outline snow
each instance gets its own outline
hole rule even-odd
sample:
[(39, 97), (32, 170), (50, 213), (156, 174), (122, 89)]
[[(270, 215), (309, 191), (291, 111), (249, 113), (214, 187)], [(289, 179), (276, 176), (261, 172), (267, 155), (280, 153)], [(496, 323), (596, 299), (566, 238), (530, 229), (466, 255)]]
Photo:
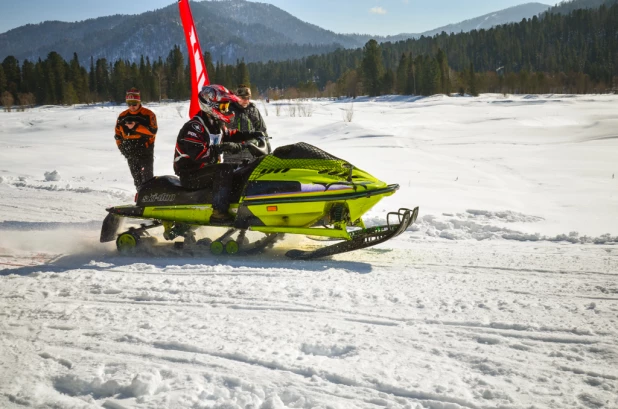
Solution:
[[(107, 105), (64, 107), (46, 106), (22, 112), (0, 113), (0, 402), (2, 408), (367, 408), (493, 409), (504, 408), (618, 408), (618, 189), (616, 152), (618, 147), (617, 95), (483, 95), (477, 98), (436, 96), (425, 98), (392, 96), (351, 100), (275, 101), (257, 106), (264, 112), (274, 147), (300, 141), (311, 143), (401, 188), (396, 194), (380, 202), (366, 216), (367, 225), (383, 224), (388, 211), (420, 205), (419, 221), (396, 239), (372, 248), (314, 261), (291, 261), (283, 255), (288, 249), (321, 245), (301, 237), (288, 237), (265, 255), (241, 257), (188, 254), (172, 248), (133, 256), (118, 256), (112, 243), (97, 242), (106, 206), (132, 203), (135, 193), (127, 166), (115, 147), (111, 132), (122, 107)], [(155, 148), (155, 174), (171, 174), (175, 134), (187, 118), (188, 102), (165, 104), (147, 104), (157, 114), (160, 129)], [(311, 116), (289, 116), (289, 107), (311, 104)], [(201, 233), (214, 238), (218, 230), (212, 228)], [(354, 113), (351, 123), (343, 119), (350, 108)], [(282, 104), (279, 117), (273, 104)]]

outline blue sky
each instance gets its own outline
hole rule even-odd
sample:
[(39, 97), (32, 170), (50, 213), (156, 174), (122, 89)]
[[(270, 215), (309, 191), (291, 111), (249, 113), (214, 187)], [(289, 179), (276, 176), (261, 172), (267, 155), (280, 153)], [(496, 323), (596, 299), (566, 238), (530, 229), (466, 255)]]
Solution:
[[(339, 33), (358, 33), (380, 35), (398, 34), (404, 32), (421, 32), (517, 5), (530, 2), (533, 0), (261, 0), (260, 2), (270, 3), (288, 12), (302, 20)], [(160, 0), (138, 1), (116, 0), (90, 1), (86, 0), (0, 0), (0, 33), (30, 23), (38, 23), (48, 20), (75, 21), (116, 14), (137, 14), (175, 4), (175, 0)], [(541, 0), (542, 3), (553, 4), (558, 0), (550, 1)]]

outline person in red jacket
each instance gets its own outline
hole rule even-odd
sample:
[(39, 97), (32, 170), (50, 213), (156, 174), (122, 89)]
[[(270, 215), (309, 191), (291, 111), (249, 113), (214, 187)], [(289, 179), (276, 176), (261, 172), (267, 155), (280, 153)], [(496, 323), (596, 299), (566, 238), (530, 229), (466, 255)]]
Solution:
[(229, 214), (230, 198), (232, 191), (233, 173), (238, 164), (220, 163), (220, 156), (224, 153), (238, 153), (246, 148), (250, 150), (257, 156), (265, 154), (254, 145), (244, 141), (264, 136), (263, 132), (241, 132), (227, 129), (225, 125), (230, 123), (234, 115), (229, 109), (230, 103), (238, 101), (238, 97), (221, 85), (207, 85), (202, 88), (198, 96), (200, 111), (189, 121), (183, 126), (178, 134), (174, 157), (174, 172), (179, 176), (182, 187), (193, 190), (208, 188), (213, 188), (213, 213), (210, 219), (210, 225), (228, 225), (233, 221), (233, 217)]
[(153, 178), (154, 143), (156, 134), (158, 129), (156, 117), (152, 111), (142, 106), (140, 92), (137, 88), (132, 88), (126, 92), (126, 101), (128, 105), (128, 109), (122, 112), (118, 117), (115, 129), (115, 138), (118, 149), (127, 160), (136, 188), (138, 188), (145, 182)]

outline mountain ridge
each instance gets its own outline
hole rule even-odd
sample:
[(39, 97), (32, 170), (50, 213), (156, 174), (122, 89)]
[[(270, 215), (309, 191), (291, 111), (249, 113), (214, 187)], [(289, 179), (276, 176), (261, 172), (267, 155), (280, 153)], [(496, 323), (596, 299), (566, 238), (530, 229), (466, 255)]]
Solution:
[[(537, 15), (540, 9), (550, 7), (539, 3), (527, 3), (454, 24), (417, 34), (404, 33), (392, 36), (374, 36), (367, 34), (339, 34), (305, 22), (271, 4), (249, 2), (242, 0), (230, 0), (223, 2), (192, 2), (191, 7), (203, 51), (210, 52), (214, 60), (232, 63), (243, 58), (246, 62), (291, 59), (334, 51), (338, 48), (360, 48), (372, 37), (380, 42), (392, 42), (436, 34), (445, 31), (455, 32), (464, 31), (478, 27), (488, 20), (494, 25), (520, 20), (524, 14)], [(151, 59), (166, 58), (172, 48), (178, 44), (184, 52), (185, 41), (176, 5), (172, 5), (137, 15), (114, 15), (74, 22), (47, 21), (42, 23), (25, 25), (0, 34), (0, 60), (11, 55), (22, 61), (26, 59), (32, 61), (46, 57), (49, 52), (55, 51), (68, 61), (76, 52), (83, 63), (89, 59), (107, 58), (109, 62), (118, 59), (137, 61), (142, 55)]]

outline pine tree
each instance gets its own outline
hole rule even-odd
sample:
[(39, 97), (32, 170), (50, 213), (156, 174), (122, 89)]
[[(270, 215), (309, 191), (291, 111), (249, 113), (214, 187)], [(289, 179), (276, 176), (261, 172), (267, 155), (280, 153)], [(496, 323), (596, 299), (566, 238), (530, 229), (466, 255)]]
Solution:
[(68, 105), (73, 105), (79, 103), (79, 100), (78, 95), (74, 87), (72, 82), (67, 82), (64, 84), (63, 95), (63, 104)]
[(71, 103), (76, 103), (86, 100), (86, 96), (88, 92), (88, 76), (85, 70), (79, 63), (77, 53), (74, 53), (73, 59), (71, 61), (69, 65), (68, 82), (73, 85), (73, 89), (78, 98), (76, 102)]
[(417, 95), (418, 92), (417, 87), (417, 62), (418, 58), (413, 58), (411, 54), (409, 57), (408, 70), (407, 90), (406, 90), (405, 94)]
[(470, 62), (468, 76), (469, 74), (468, 86), (470, 95), (475, 96), (479, 96), (476, 83), (476, 75), (474, 70), (474, 66), (472, 62)]
[(145, 69), (145, 81), (144, 79), (145, 86), (148, 91), (149, 99), (151, 101), (159, 101), (159, 94), (157, 86), (158, 81), (155, 74), (153, 66), (150, 61), (149, 57), (146, 57), (146, 61), (144, 71)]
[(112, 100), (117, 103), (121, 103), (125, 101), (126, 90), (133, 86), (130, 79), (129, 74), (129, 69), (125, 61), (121, 60), (117, 60), (113, 65), (111, 72), (110, 81), (110, 86), (111, 96)]
[(395, 88), (395, 75), (392, 69), (387, 69), (381, 79), (381, 94), (383, 94), (388, 95), (393, 93)]
[(249, 87), (251, 86), (249, 72), (243, 58), (237, 65), (236, 72), (237, 80), (237, 84), (243, 84)]
[(22, 66), (22, 72), (21, 93), (34, 93), (37, 87), (37, 82), (35, 72), (35, 66), (33, 63), (26, 59)]
[(370, 96), (376, 96), (380, 94), (380, 83), (384, 70), (382, 62), (382, 58), (380, 48), (376, 40), (372, 39), (365, 44), (363, 51), (363, 58), (361, 68), (362, 68), (363, 86), (365, 92)]
[(231, 65), (227, 65), (226, 64), (224, 73), (225, 75), (223, 84), (226, 88), (230, 89), (234, 89), (235, 85), (236, 73), (235, 66)]
[[(139, 65), (135, 65), (136, 72), (131, 74), (136, 76), (135, 81), (136, 87), (141, 90), (141, 95), (142, 101), (149, 101), (153, 100), (153, 90), (151, 86), (151, 74), (150, 70), (147, 70), (146, 61), (143, 55), (141, 55)], [(132, 65), (132, 71), (134, 70)]]
[(160, 103), (164, 97), (167, 98), (165, 85), (166, 83), (166, 70), (164, 66), (163, 62), (160, 57), (159, 60), (153, 64), (153, 72), (156, 79), (155, 96), (156, 94)]
[(95, 71), (95, 77), (96, 91), (99, 101), (109, 101), (111, 96), (110, 89), (110, 80), (108, 64), (107, 60), (104, 58), (96, 60)]
[(216, 73), (214, 65), (213, 66), (212, 56), (210, 52), (206, 51), (205, 53), (204, 51), (204, 61), (207, 72), (207, 74), (211, 83), (215, 77), (215, 73)]
[(441, 85), (441, 77), (440, 68), (437, 60), (430, 56), (427, 59), (427, 63), (426, 67), (427, 71), (427, 81), (428, 79), (427, 88), (427, 95), (432, 95), (437, 94), (442, 92)]
[(440, 47), (436, 55), (436, 60), (438, 64), (439, 68), (440, 76), (440, 87), (439, 92), (448, 95), (450, 95), (451, 90), (450, 71), (447, 58), (445, 53)]
[(185, 70), (185, 60), (179, 46), (175, 45), (173, 49), (169, 54), (166, 61), (168, 69), (168, 81), (169, 85), (168, 92), (168, 97), (178, 100), (188, 99), (189, 93), (189, 82), (188, 82)]
[(409, 70), (409, 60), (405, 53), (402, 53), (399, 62), (397, 69), (396, 76), (396, 92), (401, 95), (407, 94), (408, 89), (408, 76), (407, 74)]
[(1, 64), (0, 66), (0, 94), (2, 94), (5, 90), (6, 92), (6, 77), (4, 73), (4, 70)]
[(147, 76), (140, 75), (140, 69), (137, 63), (133, 62), (128, 67), (128, 81), (126, 84), (126, 89), (133, 87), (138, 88), (141, 92), (141, 97), (142, 101), (150, 101), (150, 90), (145, 87)]
[(214, 74), (214, 78), (211, 78), (211, 83), (216, 84), (223, 84), (225, 81), (225, 67), (222, 61), (221, 60), (217, 62)]
[(97, 95), (95, 94), (97, 93), (96, 76), (93, 56), (92, 55), (90, 59), (89, 84), (90, 98), (93, 102), (99, 100)]
[(428, 74), (429, 74), (427, 67), (427, 56), (423, 55), (418, 55), (415, 61), (415, 67), (417, 75), (416, 80), (417, 92), (421, 95), (429, 95), (429, 85), (430, 79)]
[(6, 90), (8, 91), (15, 97), (20, 89), (21, 77), (21, 72), (18, 60), (12, 56), (7, 56), (1, 64), (3, 68), (6, 82)]
[(64, 59), (56, 52), (50, 52), (43, 64), (45, 76), (44, 78), (45, 90), (45, 103), (52, 104), (62, 104), (64, 100), (63, 94), (65, 87), (66, 80), (65, 79), (68, 65)]
[(337, 86), (338, 94), (347, 96), (355, 98), (359, 95), (360, 81), (360, 77), (357, 70), (349, 70), (344, 72), (340, 78), (337, 82)]
[(40, 57), (35, 65), (35, 74), (34, 72), (35, 82), (36, 86), (33, 92), (35, 96), (36, 101), (39, 103), (45, 103), (46, 89), (45, 80), (46, 76), (45, 71), (45, 64)]

